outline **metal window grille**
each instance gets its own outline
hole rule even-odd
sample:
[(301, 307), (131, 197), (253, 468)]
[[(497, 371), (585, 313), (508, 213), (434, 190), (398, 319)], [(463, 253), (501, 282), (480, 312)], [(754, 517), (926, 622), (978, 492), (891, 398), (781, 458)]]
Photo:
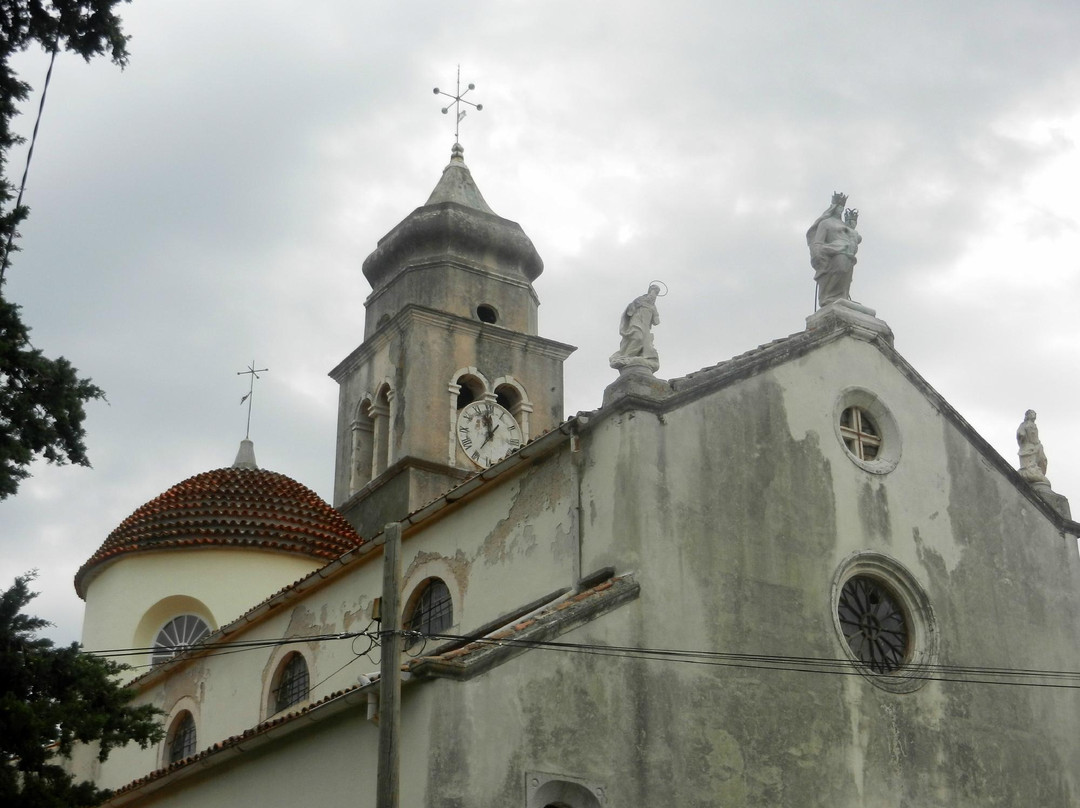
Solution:
[(200, 618), (194, 615), (188, 614), (174, 618), (160, 630), (154, 643), (154, 648), (151, 661), (152, 665), (158, 665), (168, 660), (188, 647), (197, 643), (209, 634), (209, 626)]
[(289, 658), (282, 670), (276, 691), (275, 702), (275, 711), (280, 712), (295, 704), (307, 699), (309, 692), (309, 671), (304, 657), (298, 653), (294, 653)]
[(442, 580), (435, 578), (430, 580), (416, 599), (412, 610), (406, 622), (405, 629), (426, 635), (439, 634), (453, 625), (452, 602), (448, 587)]
[(169, 745), (169, 752), (168, 763), (175, 763), (193, 755), (196, 748), (196, 728), (194, 719), (190, 712), (185, 712), (179, 720), (175, 723)]
[(867, 576), (855, 576), (847, 581), (842, 588), (837, 609), (841, 627), (853, 653), (874, 672), (883, 674), (898, 670), (907, 660), (909, 645), (909, 635), (906, 616), (895, 595), (876, 580)]

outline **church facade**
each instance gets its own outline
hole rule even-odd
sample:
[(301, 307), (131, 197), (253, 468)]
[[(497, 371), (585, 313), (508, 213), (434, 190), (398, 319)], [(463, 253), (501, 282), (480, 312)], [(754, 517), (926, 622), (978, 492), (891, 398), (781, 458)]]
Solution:
[(162, 708), (169, 733), (157, 749), (119, 749), (102, 765), (85, 749), (74, 760), (76, 771), (115, 791), (109, 806), (378, 805), (380, 729), (386, 722), (380, 679), (386, 541), (388, 521), (399, 523), (404, 644), (397, 752), (401, 806), (559, 808), (607, 806), (1070, 806), (1080, 799), (1080, 718), (1073, 674), (1080, 670), (1080, 526), (1004, 461), (895, 350), (888, 326), (867, 308), (836, 301), (808, 318), (806, 330), (681, 378), (665, 380), (627, 361), (597, 410), (562, 420), (562, 363), (573, 348), (537, 335), (535, 290), (542, 263), (520, 227), (490, 211), (457, 149), (430, 199), (382, 240), (363, 268), (371, 284), (364, 343), (331, 372), (340, 388), (334, 510), (256, 466), (249, 446), (232, 468), (191, 478), (134, 513), (79, 572), (87, 647), (148, 648), (132, 684), (138, 701)]

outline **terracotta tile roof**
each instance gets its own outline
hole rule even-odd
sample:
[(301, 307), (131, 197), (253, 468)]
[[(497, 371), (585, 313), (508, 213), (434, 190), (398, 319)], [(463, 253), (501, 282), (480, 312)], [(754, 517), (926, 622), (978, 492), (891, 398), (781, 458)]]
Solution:
[[(555, 638), (637, 597), (640, 588), (632, 576), (628, 574), (607, 579), (579, 593), (562, 596), (526, 616), (513, 619), (493, 631), (469, 641), (453, 643), (432, 655), (404, 662), (401, 667), (403, 673), (412, 674), (416, 683), (435, 676), (467, 678), (528, 650), (528, 642)], [(377, 686), (380, 677), (376, 674), (364, 682), (341, 689), (302, 707), (270, 718), (241, 733), (217, 742), (190, 756), (153, 771), (120, 787), (101, 805), (114, 806), (125, 804), (140, 790), (158, 788), (170, 777), (184, 776), (200, 769), (192, 764), (202, 762), (206, 765), (226, 752), (243, 752), (255, 741), (270, 741), (275, 732), (297, 724), (297, 719), (306, 716), (313, 720), (326, 716), (328, 710), (347, 707), (349, 700), (364, 696), (362, 692)]]
[(438, 677), (466, 679), (485, 671), (509, 658), (528, 651), (532, 643), (550, 641), (579, 626), (638, 597), (640, 586), (631, 574), (610, 578), (581, 592), (560, 598), (555, 602), (472, 641), (438, 649), (431, 655), (418, 657), (404, 664), (402, 669), (419, 678)]
[(88, 575), (94, 568), (123, 554), (150, 550), (207, 546), (259, 548), (309, 556), (316, 559), (331, 560), (362, 543), (362, 539), (342, 516), (313, 491), (285, 475), (262, 469), (222, 468), (188, 478), (139, 508), (120, 524), (75, 575), (76, 589), (84, 595)]

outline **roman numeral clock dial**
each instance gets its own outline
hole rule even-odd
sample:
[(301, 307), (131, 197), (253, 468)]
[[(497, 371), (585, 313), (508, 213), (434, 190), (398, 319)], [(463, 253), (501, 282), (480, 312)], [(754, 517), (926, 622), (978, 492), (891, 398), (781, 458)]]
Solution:
[(476, 401), (466, 405), (459, 413), (457, 424), (457, 433), (460, 446), (473, 463), (481, 467), (489, 467), (522, 444), (521, 431), (512, 414), (497, 403)]

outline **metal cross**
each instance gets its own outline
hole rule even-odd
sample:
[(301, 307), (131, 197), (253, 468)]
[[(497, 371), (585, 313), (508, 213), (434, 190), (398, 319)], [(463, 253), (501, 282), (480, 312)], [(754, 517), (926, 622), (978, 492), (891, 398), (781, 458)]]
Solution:
[(476, 87), (470, 82), (465, 91), (461, 92), (460, 71), (460, 65), (457, 66), (457, 74), (456, 94), (452, 95), (435, 87), (433, 93), (437, 95), (443, 95), (454, 100), (441, 110), (443, 114), (448, 114), (451, 107), (455, 110), (455, 143), (459, 143), (459, 124), (466, 115), (467, 110), (459, 108), (463, 104), (471, 106), (480, 112), (484, 106), (464, 99), (465, 95)]
[(256, 369), (254, 359), (245, 371), (237, 372), (237, 375), (250, 375), (249, 392), (243, 396), (240, 403), (243, 404), (246, 400), (248, 404), (247, 422), (245, 436), (245, 440), (249, 439), (251, 412), (251, 408), (253, 392), (253, 384), (255, 379), (259, 378), (258, 373), (267, 372), (269, 368)]

